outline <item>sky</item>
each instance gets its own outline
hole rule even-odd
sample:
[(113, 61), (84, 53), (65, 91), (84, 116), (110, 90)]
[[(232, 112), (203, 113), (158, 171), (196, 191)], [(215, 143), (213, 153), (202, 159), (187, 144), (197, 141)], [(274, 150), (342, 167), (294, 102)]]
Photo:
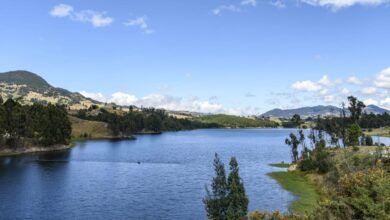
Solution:
[(390, 0), (165, 0), (0, 0), (0, 72), (15, 70), (26, 70), (39, 74), (54, 86), (64, 88), (104, 102), (114, 102), (125, 105), (149, 106), (177, 110), (244, 115), (258, 114), (274, 108), (290, 108), (319, 105), (340, 105), (351, 93), (368, 104), (374, 104), (390, 109)]

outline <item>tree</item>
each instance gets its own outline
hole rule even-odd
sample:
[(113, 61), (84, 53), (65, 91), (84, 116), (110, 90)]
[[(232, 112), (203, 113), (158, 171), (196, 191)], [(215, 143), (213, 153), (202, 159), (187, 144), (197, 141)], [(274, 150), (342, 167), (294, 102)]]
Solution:
[(355, 97), (351, 96), (348, 97), (350, 107), (348, 107), (351, 115), (351, 119), (353, 123), (357, 123), (359, 121), (361, 114), (362, 116), (363, 110), (366, 107), (364, 103), (360, 101)]
[(295, 134), (291, 133), (290, 135), (290, 139), (287, 138), (285, 141), (285, 143), (291, 147), (292, 161), (294, 163), (296, 163), (298, 160), (298, 147), (300, 143), (300, 142)]
[(346, 147), (347, 142), (346, 139), (346, 116), (345, 103), (343, 102), (342, 101), (341, 117), (341, 137), (343, 145), (343, 147)]
[(229, 202), (227, 197), (228, 193), (228, 188), (226, 176), (225, 168), (223, 163), (218, 156), (218, 154), (215, 154), (214, 164), (215, 176), (213, 179), (211, 187), (211, 193), (206, 185), (206, 193), (207, 193), (206, 197), (203, 201), (206, 209), (208, 218), (218, 220), (225, 220), (227, 219), (226, 215), (227, 209)]
[(373, 138), (372, 137), (368, 135), (367, 137), (366, 135), (364, 142), (366, 143), (363, 143), (367, 146), (373, 146), (374, 142), (373, 143)]
[(291, 122), (293, 122), (295, 127), (299, 127), (302, 123), (302, 121), (300, 115), (296, 114), (294, 114), (291, 119)]
[(244, 185), (242, 180), (239, 174), (239, 170), (238, 163), (235, 157), (232, 157), (230, 163), (230, 173), (228, 179), (228, 195), (229, 205), (227, 209), (227, 220), (236, 220), (241, 219), (247, 215), (248, 211), (248, 207), (249, 201), (245, 191)]
[(161, 131), (162, 127), (162, 119), (155, 113), (153, 113), (146, 117), (145, 122), (145, 128), (148, 130), (152, 131), (157, 132)]
[(355, 146), (359, 144), (359, 139), (362, 134), (363, 134), (361, 129), (359, 125), (355, 123), (355, 124), (352, 125), (347, 131), (348, 144), (352, 146)]

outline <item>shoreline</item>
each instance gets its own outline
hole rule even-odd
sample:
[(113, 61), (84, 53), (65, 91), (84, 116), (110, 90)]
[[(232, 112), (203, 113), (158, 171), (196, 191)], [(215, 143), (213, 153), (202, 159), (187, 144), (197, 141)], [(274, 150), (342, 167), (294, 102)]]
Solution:
[(130, 136), (128, 137), (110, 137), (88, 138), (78, 138), (72, 139), (69, 145), (56, 145), (47, 147), (39, 146), (27, 147), (16, 149), (0, 149), (0, 157), (18, 156), (28, 154), (40, 153), (51, 152), (62, 151), (70, 149), (76, 146), (76, 142), (88, 141), (99, 140), (113, 140), (111, 141), (120, 140), (134, 140), (137, 138), (134, 136)]
[[(317, 201), (320, 201), (321, 196), (317, 187), (308, 180), (304, 173), (297, 171), (278, 171), (267, 173), (267, 175), (273, 179), (284, 189), (291, 193), (295, 198), (289, 205), (289, 210), (297, 214), (304, 214), (309, 213), (316, 208)], [(282, 168), (276, 165), (280, 164), (275, 164), (270, 166)], [(287, 167), (283, 167), (284, 169)]]
[(0, 150), (0, 157), (17, 156), (26, 154), (41, 153), (46, 152), (50, 152), (61, 151), (70, 149), (75, 146), (73, 142), (71, 144), (67, 145), (58, 145), (47, 147), (37, 146), (25, 148), (20, 148), (15, 150), (13, 149), (4, 149)]

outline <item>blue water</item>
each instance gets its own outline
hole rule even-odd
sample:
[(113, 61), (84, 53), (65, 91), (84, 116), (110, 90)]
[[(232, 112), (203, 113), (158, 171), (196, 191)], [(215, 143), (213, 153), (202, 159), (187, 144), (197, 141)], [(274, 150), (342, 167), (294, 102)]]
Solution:
[(289, 148), (284, 144), (284, 140), (292, 130), (283, 129), (212, 129), (177, 132), (168, 132), (161, 135), (138, 136), (136, 140), (116, 141), (96, 141), (80, 142), (73, 149), (62, 152), (39, 154), (5, 158), (0, 158), (0, 219), (154, 219), (206, 219), (202, 198), (205, 196), (205, 185), (210, 184), (213, 174), (212, 163), (216, 151), (226, 164), (231, 156), (236, 156), (240, 166), (240, 170), (250, 201), (250, 210), (274, 210), (287, 211), (289, 203), (295, 198), (284, 190), (273, 180), (265, 174), (280, 169), (271, 167), (267, 164), (290, 160)]

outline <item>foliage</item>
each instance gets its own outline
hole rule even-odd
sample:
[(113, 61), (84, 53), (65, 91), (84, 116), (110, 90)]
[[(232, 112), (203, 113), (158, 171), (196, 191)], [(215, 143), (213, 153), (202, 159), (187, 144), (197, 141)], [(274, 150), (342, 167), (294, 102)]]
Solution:
[(215, 155), (214, 164), (215, 176), (213, 179), (211, 187), (212, 187), (211, 193), (206, 186), (206, 190), (207, 194), (206, 197), (203, 201), (206, 209), (208, 218), (211, 219), (222, 220), (227, 219), (227, 208), (229, 205), (227, 194), (228, 196), (228, 187), (225, 169), (223, 162), (220, 159), (216, 153)]
[(294, 163), (298, 161), (299, 152), (298, 154), (298, 147), (301, 142), (300, 141), (294, 133), (291, 133), (290, 135), (290, 139), (287, 138), (285, 141), (285, 143), (291, 147), (291, 152), (293, 164)]
[(247, 214), (248, 210), (248, 205), (249, 201), (245, 191), (244, 185), (241, 178), (240, 178), (238, 165), (237, 161), (235, 157), (233, 157), (230, 162), (230, 173), (228, 179), (228, 193), (227, 198), (229, 202), (229, 205), (227, 209), (227, 219), (230, 220), (236, 220), (241, 218)]
[(163, 110), (151, 108), (142, 108), (141, 111), (134, 111), (132, 110), (127, 113), (119, 114), (115, 112), (110, 112), (103, 108), (96, 111), (99, 113), (94, 113), (87, 110), (79, 110), (76, 116), (81, 119), (93, 121), (98, 121), (107, 123), (109, 128), (114, 136), (128, 136), (140, 132), (153, 132), (158, 133), (164, 131), (170, 131), (187, 130), (199, 128), (214, 128), (219, 126), (215, 124), (205, 123), (197, 121), (193, 121), (186, 119), (180, 119), (170, 116)]
[(295, 114), (294, 114), (291, 119), (290, 121), (293, 123), (294, 127), (299, 127), (303, 122), (303, 121), (300, 116), (301, 115)]
[(230, 172), (227, 179), (224, 165), (216, 153), (214, 161), (214, 168), (216, 176), (213, 179), (211, 186), (211, 193), (207, 186), (206, 189), (206, 196), (203, 201), (206, 209), (208, 218), (218, 220), (238, 220), (244, 218), (247, 214), (249, 201), (245, 191), (244, 185), (241, 178), (239, 174), (239, 169), (237, 161), (233, 156), (230, 161)]
[(1, 144), (13, 148), (25, 146), (31, 144), (49, 146), (57, 144), (68, 144), (71, 133), (71, 125), (67, 115), (66, 109), (62, 106), (58, 106), (50, 104), (46, 106), (35, 104), (31, 106), (23, 106), (16, 101), (9, 99), (0, 106), (0, 130)]
[(357, 123), (359, 121), (360, 117), (362, 114), (363, 110), (366, 106), (363, 102), (358, 100), (356, 97), (350, 96), (348, 97), (349, 105), (348, 110), (350, 111), (351, 117), (350, 117), (353, 123)]
[(338, 199), (352, 209), (352, 219), (390, 219), (390, 178), (381, 167), (375, 167), (367, 170), (358, 171), (353, 173), (347, 174), (340, 179), (339, 183), (340, 187)]
[(359, 125), (355, 123), (356, 124), (352, 124), (351, 127), (347, 129), (347, 137), (348, 143), (350, 146), (354, 146), (359, 145), (359, 139), (360, 137), (363, 133)]

